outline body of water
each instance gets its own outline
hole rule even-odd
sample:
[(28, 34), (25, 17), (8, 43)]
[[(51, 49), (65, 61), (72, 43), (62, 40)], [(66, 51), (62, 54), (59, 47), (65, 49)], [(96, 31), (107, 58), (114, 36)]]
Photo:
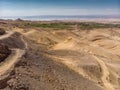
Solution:
[(14, 20), (19, 18), (25, 20), (31, 20), (35, 21), (33, 20), (38, 21), (44, 21), (59, 20), (98, 20), (107, 19), (107, 20), (111, 19), (120, 20), (120, 16), (118, 15), (114, 16), (116, 15), (111, 16), (107, 15), (76, 15), (72, 16), (60, 15), (42, 15), (40, 16), (22, 16), (8, 17), (9, 16), (5, 17), (0, 17), (0, 19), (10, 19)]

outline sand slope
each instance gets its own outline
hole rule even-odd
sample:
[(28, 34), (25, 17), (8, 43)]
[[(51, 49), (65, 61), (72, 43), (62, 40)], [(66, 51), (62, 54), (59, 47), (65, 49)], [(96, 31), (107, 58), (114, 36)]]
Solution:
[[(0, 75), (4, 75), (4, 74), (9, 68), (13, 67), (15, 63), (19, 60), (21, 61), (15, 65), (14, 74), (8, 77), (12, 77), (7, 81), (7, 85), (3, 87), (0, 87), (1, 89), (8, 90), (21, 90), (21, 88), (24, 88), (24, 90), (120, 90), (120, 35), (120, 30), (115, 28), (111, 31), (108, 27), (108, 29), (85, 30), (52, 30), (49, 30), (35, 29), (35, 28), (24, 31), (24, 29), (18, 28), (17, 29), (13, 29), (13, 31), (20, 33), (20, 37), (19, 35), (20, 41), (24, 47), (22, 48), (15, 48), (13, 49), (14, 53), (9, 57), (7, 61), (0, 66)], [(11, 33), (4, 35), (6, 36), (0, 36), (0, 40), (8, 38), (10, 38), (13, 33), (14, 32), (9, 32)], [(22, 55), (25, 54), (24, 56)]]
[[(26, 37), (38, 43), (44, 44), (49, 46), (49, 43), (45, 43), (48, 42), (46, 39), (50, 40), (48, 41), (51, 42), (56, 42), (51, 44), (49, 50), (47, 54), (45, 54), (46, 56), (53, 59), (53, 61), (61, 63), (65, 65), (72, 70), (81, 75), (87, 79), (96, 83), (100, 87), (104, 87), (105, 90), (118, 90), (120, 89), (119, 76), (120, 73), (119, 73), (120, 57), (119, 50), (120, 52), (119, 43), (120, 45), (119, 39), (120, 37), (117, 35), (112, 35), (114, 31), (115, 30), (111, 31), (106, 29), (97, 29), (99, 30), (94, 30), (86, 31), (88, 30), (74, 31), (67, 31), (63, 30), (59, 31), (41, 31), (43, 30), (36, 31), (36, 30), (31, 33), (27, 32)], [(45, 39), (43, 40), (37, 40), (43, 38)], [(117, 65), (115, 65), (113, 64), (117, 63)], [(61, 35), (60, 33), (62, 33), (62, 37)], [(37, 35), (35, 36), (32, 35)], [(64, 36), (65, 34), (65, 38)]]

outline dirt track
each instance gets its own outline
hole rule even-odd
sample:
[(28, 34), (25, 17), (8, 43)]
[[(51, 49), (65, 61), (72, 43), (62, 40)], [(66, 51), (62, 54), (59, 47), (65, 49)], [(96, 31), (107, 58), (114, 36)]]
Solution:
[(9, 38), (13, 33), (14, 35), (14, 31), (7, 31), (5, 35), (0, 36), (0, 40), (7, 38)]
[[(0, 64), (0, 76), (3, 76), (11, 72), (10, 71), (12, 71), (13, 68), (13, 69), (16, 63), (20, 60), (20, 57), (22, 57), (25, 54), (25, 50), (19, 49), (16, 48), (16, 49), (12, 49), (12, 52), (11, 55), (10, 54), (8, 58), (6, 58), (6, 60)], [(9, 31), (7, 32), (8, 33), (0, 37), (0, 40), (5, 39), (11, 37), (11, 35), (13, 35), (15, 33), (14, 31)], [(0, 79), (3, 79), (3, 78), (0, 78)], [(24, 46), (27, 47), (27, 46)], [(26, 45), (26, 44), (25, 45)]]
[(97, 61), (100, 65), (103, 71), (103, 74), (101, 78), (106, 89), (107, 90), (114, 90), (114, 88), (113, 87), (107, 79), (109, 78), (109, 71), (105, 63), (100, 59), (93, 55), (93, 56)]
[(14, 53), (8, 57), (4, 63), (3, 62), (1, 66), (0, 64), (0, 76), (2, 76), (6, 74), (7, 72), (11, 72), (8, 70), (12, 70), (17, 62), (19, 61), (19, 58), (26, 52), (24, 50), (16, 49), (15, 48), (12, 52)]

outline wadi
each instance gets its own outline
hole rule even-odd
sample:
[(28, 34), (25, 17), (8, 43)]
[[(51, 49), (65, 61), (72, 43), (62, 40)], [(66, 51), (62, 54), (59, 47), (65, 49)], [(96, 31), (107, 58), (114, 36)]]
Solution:
[(120, 22), (110, 22), (106, 23), (102, 22), (90, 22), (84, 21), (86, 22), (64, 21), (30, 21), (18, 19), (19, 20), (0, 20), (0, 90), (120, 90)]

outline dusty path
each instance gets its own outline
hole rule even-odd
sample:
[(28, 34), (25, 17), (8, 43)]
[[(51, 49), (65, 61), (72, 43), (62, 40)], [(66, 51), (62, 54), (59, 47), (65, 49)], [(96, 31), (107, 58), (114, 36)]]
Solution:
[(12, 55), (9, 56), (6, 60), (6, 62), (2, 63), (2, 65), (0, 67), (0, 76), (4, 75), (5, 73), (6, 75), (6, 71), (7, 72), (13, 68), (16, 63), (17, 62), (18, 62), (20, 57), (25, 53), (25, 51), (20, 49), (14, 49)]
[(95, 59), (98, 63), (100, 66), (102, 70), (102, 75), (101, 79), (103, 83), (105, 88), (107, 89), (105, 90), (115, 90), (113, 86), (109, 81), (109, 73), (110, 75), (109, 71), (108, 67), (107, 67), (105, 62), (101, 59), (96, 56), (90, 49), (89, 53), (88, 50), (84, 49), (85, 53), (87, 50), (87, 54), (88, 52), (94, 59), (95, 57)]
[(21, 39), (24, 44), (25, 48), (24, 46), (24, 50), (28, 49), (28, 45), (26, 41), (25, 42), (24, 37), (25, 36), (21, 35)]
[(14, 31), (6, 31), (8, 32), (4, 35), (2, 35), (0, 36), (0, 40), (4, 39), (9, 37), (15, 33)]
[(35, 31), (36, 30), (33, 30), (29, 31), (22, 34), (27, 35), (34, 33)]
[[(25, 50), (27, 47), (27, 43), (23, 40), (23, 36), (21, 36), (21, 39), (25, 45), (25, 49), (21, 50), (23, 49), (12, 49), (12, 54), (4, 61), (6, 62), (1, 63), (0, 66), (0, 80), (4, 78), (2, 77), (1, 76), (5, 75), (14, 68), (14, 66), (19, 60), (19, 58), (23, 56), (25, 52)], [(0, 40), (7, 38), (8, 38), (16, 32), (10, 31), (8, 32), (6, 32), (8, 33), (0, 37)]]
[(94, 55), (92, 55), (97, 61), (99, 64), (101, 68), (103, 73), (102, 78), (101, 78), (104, 85), (106, 89), (107, 90), (114, 90), (114, 88), (113, 87), (107, 79), (109, 78), (109, 71), (105, 63), (103, 62), (105, 61), (103, 61)]

